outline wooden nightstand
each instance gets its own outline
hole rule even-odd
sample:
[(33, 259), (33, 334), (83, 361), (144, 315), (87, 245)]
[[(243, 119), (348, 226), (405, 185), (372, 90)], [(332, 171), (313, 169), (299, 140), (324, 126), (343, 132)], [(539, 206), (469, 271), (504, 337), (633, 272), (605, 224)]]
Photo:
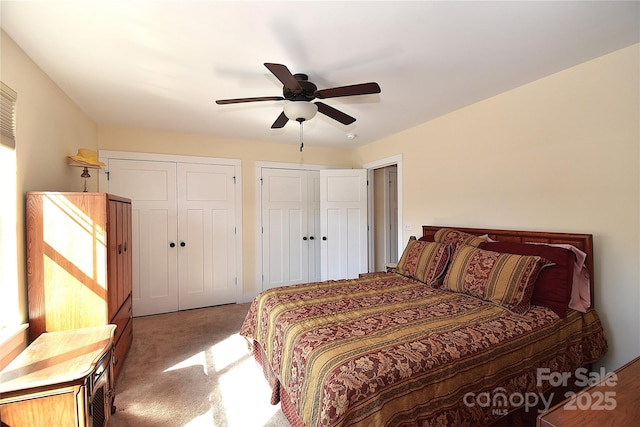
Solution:
[(112, 363), (115, 325), (105, 325), (96, 327), (47, 333), (42, 334), (0, 372), (0, 417), (2, 423), (12, 427), (67, 426), (79, 427), (84, 426), (101, 427), (106, 425), (112, 410), (113, 397), (112, 376)]
[(622, 426), (635, 425), (640, 419), (640, 372), (640, 356), (632, 361), (615, 371), (617, 378), (616, 382), (606, 377), (601, 379), (598, 383), (588, 387), (555, 406), (548, 411), (538, 416), (537, 427), (580, 427), (589, 425), (598, 426)]

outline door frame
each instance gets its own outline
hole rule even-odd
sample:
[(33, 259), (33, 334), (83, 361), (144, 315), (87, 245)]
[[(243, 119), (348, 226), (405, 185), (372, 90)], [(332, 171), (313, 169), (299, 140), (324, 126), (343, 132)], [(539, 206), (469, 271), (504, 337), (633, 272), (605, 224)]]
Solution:
[[(367, 170), (368, 180), (370, 184), (368, 187), (368, 213), (369, 211), (368, 224), (374, 224), (373, 220), (374, 186), (374, 170), (393, 165), (397, 165), (397, 207), (398, 229), (397, 231), (398, 241), (397, 247), (398, 251), (397, 258), (399, 259), (404, 248), (403, 227), (403, 154), (398, 154), (393, 156), (366, 163), (361, 167)], [(368, 241), (369, 247), (369, 269), (376, 265), (374, 257), (375, 250), (375, 242), (373, 238), (373, 232), (372, 227), (369, 227), (369, 237)]]
[[(98, 155), (100, 161), (108, 164), (109, 159), (184, 163), (210, 164), (221, 165), (230, 165), (234, 167), (235, 183), (235, 214), (236, 232), (235, 236), (236, 242), (235, 256), (236, 262), (236, 299), (237, 303), (246, 302), (244, 298), (242, 252), (243, 233), (242, 232), (242, 174), (241, 161), (237, 159), (219, 158), (198, 156), (176, 155), (159, 154), (153, 153), (99, 150)], [(107, 170), (99, 170), (98, 185), (98, 191), (105, 191), (108, 187)]]

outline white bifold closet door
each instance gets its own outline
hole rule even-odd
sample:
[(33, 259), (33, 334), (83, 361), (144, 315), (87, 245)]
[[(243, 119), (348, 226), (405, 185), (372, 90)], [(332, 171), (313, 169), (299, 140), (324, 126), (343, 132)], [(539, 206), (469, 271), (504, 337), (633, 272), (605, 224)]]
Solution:
[(107, 166), (109, 171), (108, 192), (132, 199), (133, 263), (133, 306), (134, 316), (154, 314), (235, 302), (237, 269), (236, 263), (234, 167), (229, 165), (110, 159)]
[(263, 289), (294, 284), (320, 281), (320, 224), (319, 171), (280, 169), (262, 169), (262, 235)]
[(321, 280), (333, 280), (355, 278), (360, 274), (368, 271), (367, 208), (367, 180), (366, 169), (332, 169), (321, 171), (320, 179), (321, 223)]
[(367, 193), (366, 170), (303, 170), (262, 168), (262, 209), (262, 289), (301, 283), (332, 279), (354, 278), (367, 270)]
[(236, 301), (235, 225), (234, 166), (178, 163), (177, 178), (178, 210), (178, 234), (179, 238), (178, 259), (179, 308), (181, 310), (230, 303)]

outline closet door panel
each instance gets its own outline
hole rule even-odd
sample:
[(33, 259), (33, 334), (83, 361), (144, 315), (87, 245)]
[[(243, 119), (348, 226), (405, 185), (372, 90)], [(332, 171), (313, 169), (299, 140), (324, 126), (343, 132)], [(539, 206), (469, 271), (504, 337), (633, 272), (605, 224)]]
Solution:
[(189, 209), (181, 212), (181, 219), (186, 225), (180, 229), (179, 268), (180, 296), (180, 309), (192, 308), (193, 303), (186, 302), (193, 296), (194, 302), (198, 301), (196, 295), (201, 296), (208, 292), (210, 285), (205, 279), (207, 266), (205, 266), (204, 259), (205, 253), (211, 252), (211, 247), (206, 245), (205, 233), (209, 230), (205, 230), (205, 211), (202, 209)]
[(308, 181), (308, 202), (307, 207), (308, 225), (307, 227), (309, 236), (308, 247), (308, 271), (308, 282), (315, 282), (321, 280), (321, 228), (320, 191), (320, 175), (318, 171), (307, 171)]
[(263, 265), (263, 289), (307, 282), (309, 277), (309, 239), (310, 235), (308, 231), (308, 179), (306, 171), (277, 169), (266, 169), (262, 171), (262, 201)]
[(307, 252), (308, 238), (306, 231), (306, 212), (301, 209), (292, 209), (287, 212), (288, 216), (287, 220), (288, 224), (288, 242), (286, 242), (286, 251), (284, 251), (288, 260), (288, 271), (285, 273), (291, 282), (297, 283), (306, 282), (308, 275), (308, 267), (306, 258), (303, 254)]
[(177, 181), (178, 189), (178, 233), (179, 237), (178, 258), (179, 281), (180, 285), (179, 309), (188, 309), (234, 302), (236, 297), (235, 234), (235, 207), (234, 166), (178, 163)]
[(214, 301), (219, 304), (235, 302), (235, 285), (236, 277), (235, 272), (236, 268), (235, 255), (235, 237), (232, 231), (235, 227), (235, 220), (231, 210), (227, 209), (214, 209), (211, 215), (211, 228), (214, 238), (211, 244), (211, 257), (208, 264), (210, 269), (208, 273), (211, 278), (214, 295)]
[(345, 222), (343, 212), (339, 209), (334, 209), (328, 208), (323, 211), (322, 223), (328, 232), (323, 233), (322, 242), (322, 254), (321, 259), (322, 267), (321, 271), (322, 275), (322, 280), (337, 280), (345, 278), (342, 273), (346, 270), (346, 258), (341, 252), (341, 248), (345, 247), (341, 224)]
[(368, 251), (367, 242), (367, 179), (366, 170), (355, 169), (320, 170), (321, 225), (322, 243), (321, 256), (322, 268), (322, 280), (355, 278), (361, 273), (367, 272)]
[(176, 167), (175, 163), (132, 160), (110, 159), (108, 164), (109, 170), (109, 192), (132, 199), (132, 287), (134, 316), (138, 316), (168, 312), (178, 310), (177, 243), (177, 224)]

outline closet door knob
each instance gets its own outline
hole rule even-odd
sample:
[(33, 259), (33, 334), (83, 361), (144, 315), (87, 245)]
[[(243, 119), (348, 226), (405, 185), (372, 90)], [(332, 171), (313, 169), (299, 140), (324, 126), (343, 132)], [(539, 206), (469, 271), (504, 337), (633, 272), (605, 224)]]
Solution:
[(176, 246), (174, 242), (170, 242), (169, 245), (172, 249), (173, 248)]
[(323, 241), (326, 241), (327, 239), (326, 235), (325, 237), (324, 235), (322, 238)]
[(301, 239), (304, 241), (308, 240), (307, 239), (307, 237), (305, 236)]
[(310, 236), (309, 238), (310, 240), (314, 240), (314, 236)]
[(180, 246), (183, 247), (187, 246), (185, 245), (187, 244), (183, 241), (184, 242), (180, 242)]

